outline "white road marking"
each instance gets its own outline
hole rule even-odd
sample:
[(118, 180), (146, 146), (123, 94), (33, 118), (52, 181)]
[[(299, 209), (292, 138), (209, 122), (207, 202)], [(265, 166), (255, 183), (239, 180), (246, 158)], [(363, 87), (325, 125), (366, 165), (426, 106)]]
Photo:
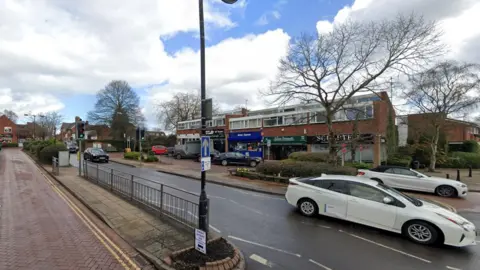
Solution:
[(272, 263), (265, 259), (260, 256), (256, 255), (257, 254), (252, 254), (249, 258), (259, 263), (269, 267), (271, 268), (273, 265)]
[(211, 225), (208, 226), (216, 232), (220, 234), (222, 232), (220, 230), (215, 227)]
[(447, 269), (454, 270), (461, 270), (461, 269), (449, 266), (446, 266)]
[(262, 247), (280, 252), (298, 257), (302, 257), (300, 256), (302, 255), (298, 254), (283, 250), (273, 247), (258, 243), (247, 240), (233, 236), (229, 235), (228, 238), (230, 238), (239, 241)]
[[(431, 261), (427, 260), (411, 254), (404, 252), (388, 246), (384, 245), (368, 239), (358, 236), (357, 235), (345, 232), (347, 234), (358, 239), (368, 242), (373, 244), (390, 250), (401, 254), (406, 256), (420, 260), (427, 263), (431, 263)], [(344, 231), (340, 230), (338, 231), (342, 232)]]
[(226, 200), (226, 198), (212, 195), (208, 195), (208, 197), (219, 199), (223, 199)]
[(314, 224), (314, 223), (305, 222), (301, 222), (301, 223), (306, 225), (319, 227), (327, 229), (331, 229), (331, 227), (323, 225)]
[(231, 202), (237, 205), (247, 209), (253, 212), (258, 214), (263, 215), (263, 213), (259, 211), (249, 207), (243, 205), (235, 201), (231, 200), (228, 200)]
[(309, 259), (309, 263), (310, 262), (326, 270), (332, 270), (332, 269), (321, 264), (311, 259)]

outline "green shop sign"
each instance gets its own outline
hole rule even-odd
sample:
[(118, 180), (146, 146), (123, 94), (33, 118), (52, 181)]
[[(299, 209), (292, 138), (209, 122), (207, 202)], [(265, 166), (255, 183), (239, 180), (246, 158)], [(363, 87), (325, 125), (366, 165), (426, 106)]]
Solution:
[(263, 141), (266, 145), (270, 139), (271, 146), (272, 145), (299, 145), (306, 144), (307, 142), (306, 136), (280, 136), (276, 137), (264, 137)]

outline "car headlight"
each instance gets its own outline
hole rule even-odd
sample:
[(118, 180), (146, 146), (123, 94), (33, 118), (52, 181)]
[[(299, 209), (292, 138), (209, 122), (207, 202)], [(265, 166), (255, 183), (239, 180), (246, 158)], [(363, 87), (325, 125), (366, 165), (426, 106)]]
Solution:
[(438, 213), (436, 213), (436, 214), (445, 219), (446, 219), (462, 228), (463, 230), (468, 231), (469, 231), (469, 224), (466, 222), (459, 221), (448, 217), (442, 214)]

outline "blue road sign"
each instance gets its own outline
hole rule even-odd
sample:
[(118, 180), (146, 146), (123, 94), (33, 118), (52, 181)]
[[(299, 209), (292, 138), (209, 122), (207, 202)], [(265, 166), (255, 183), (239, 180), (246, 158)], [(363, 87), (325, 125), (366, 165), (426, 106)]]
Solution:
[(201, 139), (201, 158), (210, 157), (210, 137), (204, 136), (202, 136)]

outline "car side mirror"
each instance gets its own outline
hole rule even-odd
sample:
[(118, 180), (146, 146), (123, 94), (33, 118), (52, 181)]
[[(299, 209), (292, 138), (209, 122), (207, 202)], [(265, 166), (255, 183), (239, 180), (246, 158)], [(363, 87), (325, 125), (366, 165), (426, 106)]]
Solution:
[(384, 203), (387, 204), (391, 204), (395, 201), (390, 197), (384, 197), (383, 200)]

